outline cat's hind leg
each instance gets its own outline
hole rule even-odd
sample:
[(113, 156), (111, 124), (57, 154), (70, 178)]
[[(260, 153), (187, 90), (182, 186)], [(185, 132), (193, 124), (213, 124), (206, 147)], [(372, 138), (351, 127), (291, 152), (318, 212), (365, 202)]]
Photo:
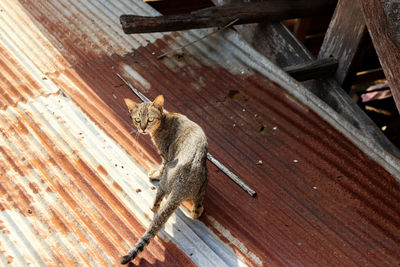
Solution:
[(200, 189), (198, 193), (192, 202), (193, 206), (193, 208), (191, 212), (191, 215), (193, 219), (198, 219), (202, 214), (204, 210), (203, 204), (204, 194), (205, 196), (205, 191), (207, 184), (207, 180), (205, 180)]
[(165, 193), (161, 186), (157, 188), (157, 190), (155, 198), (153, 202), (152, 208), (151, 209), (154, 213), (158, 212), (161, 203), (165, 195)]

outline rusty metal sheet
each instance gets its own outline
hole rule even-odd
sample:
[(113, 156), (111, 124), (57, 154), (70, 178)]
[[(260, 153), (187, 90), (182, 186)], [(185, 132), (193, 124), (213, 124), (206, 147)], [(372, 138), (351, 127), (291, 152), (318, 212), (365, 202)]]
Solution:
[[(1, 18), (11, 25), (13, 16), (24, 22), (14, 29), (19, 34), (2, 37), (1, 48), (11, 54), (21, 66), (30, 66), (38, 72), (33, 76), (37, 80), (46, 74), (50, 83), (67, 96), (56, 96), (84, 111), (78, 116), (84, 116), (103, 137), (110, 136), (109, 142), (121, 148), (143, 174), (148, 166), (157, 162), (158, 158), (149, 139), (140, 136), (137, 141), (123, 103), (123, 97), (135, 97), (114, 73), (119, 73), (150, 98), (161, 93), (165, 95), (168, 110), (185, 113), (204, 128), (209, 138), (211, 152), (258, 191), (258, 199), (252, 199), (210, 164), (210, 182), (205, 201), (205, 213), (200, 222), (186, 221), (183, 207), (165, 228), (167, 239), (163, 237), (136, 262), (177, 265), (190, 264), (206, 265), (205, 258), (211, 250), (222, 261), (231, 266), (242, 265), (327, 265), (349, 266), (372, 265), (397, 265), (400, 261), (400, 209), (398, 162), (373, 147), (346, 126), (337, 115), (241, 40), (235, 32), (229, 31), (216, 35), (160, 60), (157, 56), (204, 36), (209, 30), (160, 35), (122, 35), (117, 18), (122, 13), (157, 14), (143, 3), (132, 1), (53, 1), (0, 1), (5, 13), (19, 10)], [(117, 258), (120, 248), (133, 244), (149, 220), (135, 203), (151, 203), (151, 189), (133, 194), (119, 183), (106, 184), (124, 173), (117, 166), (95, 163), (104, 154), (88, 145), (77, 150), (69, 146), (71, 135), (67, 133), (47, 139), (17, 139), (18, 150), (7, 138), (15, 138), (4, 131), (4, 143), (12, 147), (0, 152), (5, 166), (12, 170), (5, 179), (4, 194), (16, 186), (13, 177), (23, 177), (26, 169), (39, 177), (44, 173), (49, 177), (44, 186), (38, 181), (30, 187), (26, 179), (17, 185), (16, 194), (1, 204), (6, 206), (2, 228), (0, 258), (2, 262), (27, 259), (46, 265), (46, 260), (66, 259), (72, 264), (92, 264), (83, 262), (83, 255), (94, 261), (102, 253), (108, 254), (99, 265), (106, 265)], [(58, 174), (64, 181), (62, 194), (80, 197), (79, 205), (84, 207), (63, 220), (57, 220), (59, 213), (50, 214), (43, 203), (52, 203), (36, 187), (52, 186), (51, 177)], [(46, 225), (51, 219), (68, 233), (68, 238), (41, 239), (28, 242), (15, 225), (21, 222), (33, 237), (41, 232), (37, 225)], [(62, 113), (59, 119), (28, 115), (32, 122), (41, 121), (25, 130), (17, 128), (17, 138), (23, 131), (28, 133), (43, 128), (46, 136), (54, 132), (53, 125), (77, 125)], [(22, 159), (13, 164), (13, 160), (29, 152), (31, 141), (35, 151), (46, 155), (51, 151), (49, 168), (56, 168), (52, 176), (39, 170), (48, 168), (43, 159), (27, 169)], [(84, 254), (62, 254), (62, 249), (40, 257), (35, 246), (50, 247), (52, 243)], [(43, 205), (40, 223), (30, 224), (36, 213), (28, 204), (36, 199)], [(61, 159), (52, 146), (62, 142), (66, 143)], [(74, 161), (64, 157), (75, 151), (86, 155)], [(205, 250), (189, 247), (189, 243), (208, 244)], [(71, 196), (58, 204), (75, 206)], [(117, 233), (115, 220), (122, 220), (122, 232)], [(85, 245), (85, 237), (89, 243), (87, 253), (79, 244)], [(11, 228), (19, 240), (9, 239)], [(23, 255), (17, 244), (22, 244), (28, 255)], [(5, 120), (15, 121), (7, 112)], [(111, 216), (102, 211), (103, 207), (111, 211)], [(101, 224), (90, 225), (89, 218)], [(25, 108), (24, 103), (19, 103), (17, 109)], [(177, 245), (187, 256), (180, 252), (172, 243)], [(16, 210), (19, 215), (11, 214), (9, 210)], [(44, 141), (45, 151), (39, 149)], [(73, 178), (81, 172), (84, 177)], [(101, 236), (105, 229), (107, 238)], [(166, 244), (161, 240), (173, 240)], [(31, 83), (30, 88), (39, 87)]]
[[(2, 263), (8, 263), (14, 266), (32, 265), (37, 266), (61, 265), (78, 266), (114, 266), (123, 252), (128, 249), (144, 229), (142, 225), (148, 225), (149, 212), (147, 203), (154, 192), (146, 181), (146, 170), (138, 164), (84, 115), (74, 103), (63, 95), (52, 95), (45, 97), (39, 97), (24, 104), (20, 103), (1, 112), (0, 126), (1, 196), (0, 220), (1, 224), (0, 243)], [(164, 240), (155, 241), (144, 254), (142, 262), (152, 264), (173, 262), (183, 264), (190, 264), (191, 260), (170, 243), (167, 234)], [(127, 194), (141, 188), (141, 193)]]

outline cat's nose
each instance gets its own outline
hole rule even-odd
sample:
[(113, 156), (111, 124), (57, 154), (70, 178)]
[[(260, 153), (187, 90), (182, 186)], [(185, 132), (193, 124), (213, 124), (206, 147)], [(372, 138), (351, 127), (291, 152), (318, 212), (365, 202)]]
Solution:
[(144, 133), (146, 129), (146, 125), (141, 125), (141, 128)]

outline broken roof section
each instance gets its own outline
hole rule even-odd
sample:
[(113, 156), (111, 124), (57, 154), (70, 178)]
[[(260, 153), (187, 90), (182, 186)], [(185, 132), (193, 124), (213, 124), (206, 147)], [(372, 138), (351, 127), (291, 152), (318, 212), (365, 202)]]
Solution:
[(192, 221), (184, 215), (185, 209), (180, 209), (171, 219), (158, 239), (134, 263), (178, 265), (196, 264), (201, 266), (214, 265), (335, 265), (398, 264), (400, 207), (397, 161), (378, 149), (372, 148), (352, 131), (346, 130), (341, 118), (251, 48), (234, 31), (227, 31), (195, 44), (183, 52), (158, 60), (156, 56), (208, 34), (209, 30), (170, 34), (124, 35), (118, 23), (121, 13), (156, 14), (151, 8), (142, 2), (122, 1), (24, 1), (2, 1), (0, 48), (8, 53), (4, 59), (14, 63), (2, 90), (3, 94), (16, 94), (11, 98), (4, 100), (1, 124), (2, 191), (0, 258), (2, 263), (49, 265), (55, 263), (75, 265), (113, 265), (144, 231), (151, 215), (149, 208), (154, 191), (145, 176), (146, 169), (157, 161), (157, 156), (149, 140), (140, 136), (137, 141), (123, 102), (124, 97), (136, 98), (115, 74), (120, 74), (151, 99), (162, 92), (166, 97), (167, 110), (183, 112), (201, 125), (209, 137), (210, 151), (258, 191), (258, 199), (251, 198), (210, 164), (210, 182), (205, 202), (206, 213), (199, 221)]

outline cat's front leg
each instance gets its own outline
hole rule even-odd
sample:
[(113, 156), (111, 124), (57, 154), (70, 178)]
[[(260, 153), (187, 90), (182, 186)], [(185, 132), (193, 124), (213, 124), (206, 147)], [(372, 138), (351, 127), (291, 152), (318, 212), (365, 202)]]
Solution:
[(149, 177), (150, 181), (159, 181), (161, 179), (163, 172), (165, 164), (164, 160), (158, 170), (156, 169), (151, 169), (148, 174), (148, 179)]
[(148, 174), (148, 179), (149, 177), (150, 181), (159, 181), (161, 178), (161, 174), (160, 170), (155, 169), (151, 169)]

